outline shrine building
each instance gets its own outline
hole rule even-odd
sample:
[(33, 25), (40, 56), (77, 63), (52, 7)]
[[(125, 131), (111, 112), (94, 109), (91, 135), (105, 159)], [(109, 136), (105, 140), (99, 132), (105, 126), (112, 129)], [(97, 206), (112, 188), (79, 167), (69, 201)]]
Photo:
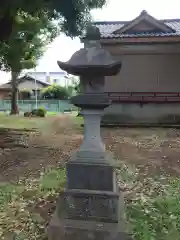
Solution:
[(100, 43), (102, 47), (109, 51), (114, 57), (122, 61), (122, 68), (118, 76), (108, 77), (105, 86), (105, 90), (114, 103), (106, 110), (106, 115), (104, 119), (109, 115), (109, 121), (115, 119), (120, 122), (141, 122), (145, 123), (158, 122), (166, 122), (180, 120), (180, 19), (172, 19), (158, 20), (151, 16), (146, 11), (142, 11), (140, 15), (131, 21), (113, 21), (94, 22), (94, 25), (99, 28), (101, 35)]

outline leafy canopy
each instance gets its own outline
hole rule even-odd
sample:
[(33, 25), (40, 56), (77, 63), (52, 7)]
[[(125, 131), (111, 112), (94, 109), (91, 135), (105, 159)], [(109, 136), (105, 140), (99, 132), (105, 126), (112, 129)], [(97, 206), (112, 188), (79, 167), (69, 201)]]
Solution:
[(95, 8), (101, 8), (105, 4), (106, 0), (33, 0), (29, 1), (25, 0), (0, 0), (0, 29), (3, 29), (0, 34), (0, 40), (7, 40), (13, 28), (14, 20), (17, 16), (17, 12), (22, 11), (32, 15), (40, 15), (45, 14), (49, 20), (56, 20), (61, 28), (61, 31), (68, 35), (72, 37), (80, 35), (82, 31), (86, 25), (86, 23), (90, 21), (90, 11)]
[(47, 44), (59, 34), (59, 29), (56, 23), (50, 21), (46, 15), (34, 15), (36, 14), (31, 15), (23, 11), (19, 11), (15, 19), (14, 23), (13, 30), (7, 42), (0, 42), (0, 59), (1, 69), (7, 71), (12, 71), (18, 73), (20, 73), (22, 69), (27, 69), (35, 67), (37, 61), (42, 55), (45, 49), (44, 49)]
[(67, 88), (59, 85), (52, 85), (46, 88), (42, 89), (42, 98), (49, 99), (58, 99), (63, 100), (68, 99), (70, 95), (69, 96), (69, 92)]

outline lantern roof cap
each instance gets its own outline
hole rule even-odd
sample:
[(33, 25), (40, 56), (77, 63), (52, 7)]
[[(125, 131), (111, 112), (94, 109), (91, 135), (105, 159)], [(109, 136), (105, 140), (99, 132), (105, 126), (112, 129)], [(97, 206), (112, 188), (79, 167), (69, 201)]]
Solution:
[(109, 52), (100, 46), (99, 41), (101, 36), (98, 28), (94, 26), (90, 25), (87, 28), (86, 34), (86, 38), (88, 42), (87, 46), (75, 52), (72, 56), (69, 61), (65, 62), (58, 61), (57, 63), (62, 70), (64, 70), (70, 74), (76, 75), (80, 76), (88, 74), (109, 76), (111, 75), (115, 75), (119, 72), (121, 67), (121, 63), (119, 60), (115, 60)]

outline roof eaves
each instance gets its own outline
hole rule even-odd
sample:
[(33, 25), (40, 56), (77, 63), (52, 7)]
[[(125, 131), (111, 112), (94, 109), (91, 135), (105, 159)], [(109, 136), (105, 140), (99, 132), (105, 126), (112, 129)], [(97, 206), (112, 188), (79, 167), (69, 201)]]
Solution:
[(110, 25), (125, 24), (129, 22), (130, 21), (96, 21), (91, 23), (94, 25)]
[(163, 22), (161, 22), (150, 15), (145, 11), (142, 11), (140, 15), (131, 21), (130, 21), (124, 25), (124, 26), (119, 29), (114, 31), (113, 33), (122, 33), (122, 34), (126, 32), (130, 29), (134, 27), (134, 26), (138, 24), (142, 21), (147, 21), (157, 27), (165, 33), (166, 32), (175, 32), (175, 30), (168, 25)]
[(18, 84), (25, 81), (30, 81), (35, 82), (35, 81), (40, 84), (44, 86), (50, 86), (50, 84), (46, 82), (42, 81), (38, 79), (36, 79), (30, 76), (26, 75), (24, 75), (24, 76), (18, 79)]
[(176, 18), (178, 19), (162, 19), (158, 21), (165, 23), (172, 22), (180, 22), (180, 18)]

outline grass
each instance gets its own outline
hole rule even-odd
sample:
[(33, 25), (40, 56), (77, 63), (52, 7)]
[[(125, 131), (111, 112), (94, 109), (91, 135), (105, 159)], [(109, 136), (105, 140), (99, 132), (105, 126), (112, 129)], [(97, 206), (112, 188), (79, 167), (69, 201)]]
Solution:
[[(42, 240), (47, 238), (46, 234), (45, 227), (50, 217), (48, 214), (51, 209), (54, 209), (56, 198), (63, 188), (66, 180), (64, 169), (59, 169), (49, 168), (41, 175), (40, 179), (28, 179), (15, 184), (0, 184), (0, 216), (0, 239), (28, 240), (32, 239), (37, 240)], [(180, 179), (169, 179), (164, 186), (160, 181), (152, 179), (146, 179), (146, 186), (141, 191), (137, 190), (130, 196), (126, 195), (126, 212), (129, 228), (133, 233), (135, 240), (170, 240), (168, 239), (178, 240), (180, 235)], [(138, 172), (131, 169), (123, 163), (120, 168), (119, 176), (121, 176), (121, 183), (130, 186), (135, 183), (142, 184), (137, 181)]]
[(0, 128), (13, 128), (20, 129), (25, 128), (29, 129), (33, 128), (37, 128), (43, 123), (46, 121), (46, 118), (26, 118), (22, 115), (17, 116), (4, 114), (5, 113), (1, 113), (0, 116)]
[(133, 234), (133, 239), (138, 240), (169, 240), (171, 239), (176, 240), (180, 240), (180, 191), (179, 193), (180, 185), (180, 179), (171, 177), (164, 182), (164, 178), (160, 179), (154, 178), (150, 178), (144, 179), (144, 182), (138, 180), (139, 174), (135, 171), (129, 170), (127, 166), (125, 167), (121, 167), (120, 175), (123, 181), (127, 186), (132, 186), (135, 182), (138, 186), (135, 190), (130, 192), (125, 198), (126, 202), (126, 212), (128, 224), (130, 230)]
[(14, 128), (18, 129), (27, 128), (27, 129), (36, 128), (40, 125), (39, 124), (44, 122), (44, 119), (40, 118), (27, 118), (16, 116), (0, 116), (0, 128)]
[(174, 239), (178, 240), (180, 235), (180, 194), (178, 193), (180, 185), (179, 181), (177, 185), (178, 186), (174, 186), (170, 183), (167, 187), (164, 192), (160, 193), (160, 196), (152, 197), (146, 196), (142, 196), (138, 199), (137, 199), (132, 203), (128, 206), (128, 211), (127, 211), (129, 223), (131, 222), (134, 234), (135, 239), (150, 240), (150, 239), (159, 240), (165, 240)]
[[(47, 118), (36, 118), (34, 117), (30, 118), (26, 118), (22, 116), (24, 115), (17, 116), (13, 116), (7, 115), (3, 113), (0, 113), (0, 128), (15, 128), (20, 129), (25, 128), (29, 129), (34, 128), (38, 128), (43, 124), (46, 122)], [(60, 115), (62, 113), (51, 112), (47, 112), (47, 117), (52, 117)], [(72, 116), (77, 124), (79, 124), (80, 121), (83, 121), (79, 118), (77, 118), (75, 117), (77, 113), (73, 111)]]
[(29, 240), (31, 239), (36, 240), (41, 240), (46, 239), (46, 231), (45, 227), (48, 219), (43, 218), (43, 212), (47, 217), (50, 210), (51, 197), (55, 201), (57, 194), (61, 191), (64, 186), (65, 182), (65, 169), (49, 169), (44, 173), (43, 173), (40, 179), (30, 179), (20, 182), (16, 184), (1, 184), (0, 187), (0, 239)]
[[(175, 152), (179, 147), (179, 137), (173, 136), (171, 142), (167, 137), (167, 132), (162, 132), (157, 135), (156, 131), (152, 131), (150, 137), (150, 129), (147, 133), (143, 130), (140, 140), (138, 130), (127, 130), (121, 136), (122, 128), (120, 132), (107, 130), (109, 131), (105, 139), (107, 147), (111, 150), (120, 155), (122, 151), (117, 151), (120, 144), (126, 150), (126, 155), (131, 156), (127, 152), (133, 154), (134, 159), (142, 157), (141, 167), (143, 164), (143, 169), (139, 168), (138, 162), (134, 161), (122, 160), (122, 154), (118, 169), (119, 183), (125, 196), (126, 213), (129, 231), (133, 233), (133, 240), (180, 240), (180, 179), (172, 174), (158, 171), (154, 173), (152, 169), (146, 168), (146, 162), (148, 158), (145, 154), (155, 154), (168, 149)], [(41, 172), (40, 177), (28, 178), (24, 178), (16, 183), (0, 183), (0, 239), (11, 240), (47, 240), (46, 230), (46, 226), (56, 205), (56, 200), (58, 195), (64, 187), (66, 181), (65, 168), (56, 168), (53, 164), (51, 167), (45, 166), (45, 171)], [(40, 122), (31, 122), (31, 120), (36, 121), (36, 119), (27, 119), (16, 117), (3, 116), (0, 120), (0, 124), (3, 123), (5, 127), (10, 126), (29, 127), (39, 126)], [(74, 129), (82, 122), (82, 118), (75, 118), (73, 115)], [(163, 167), (167, 162), (167, 152), (163, 152)], [(160, 163), (160, 155), (154, 160)], [(66, 136), (66, 133), (62, 131), (61, 138)], [(69, 134), (74, 135), (77, 133), (71, 131)], [(117, 142), (113, 145), (112, 138)], [(41, 122), (45, 119), (37, 119)], [(79, 140), (75, 138), (74, 143)], [(171, 158), (169, 165), (173, 162)], [(155, 161), (151, 163), (155, 166)]]

